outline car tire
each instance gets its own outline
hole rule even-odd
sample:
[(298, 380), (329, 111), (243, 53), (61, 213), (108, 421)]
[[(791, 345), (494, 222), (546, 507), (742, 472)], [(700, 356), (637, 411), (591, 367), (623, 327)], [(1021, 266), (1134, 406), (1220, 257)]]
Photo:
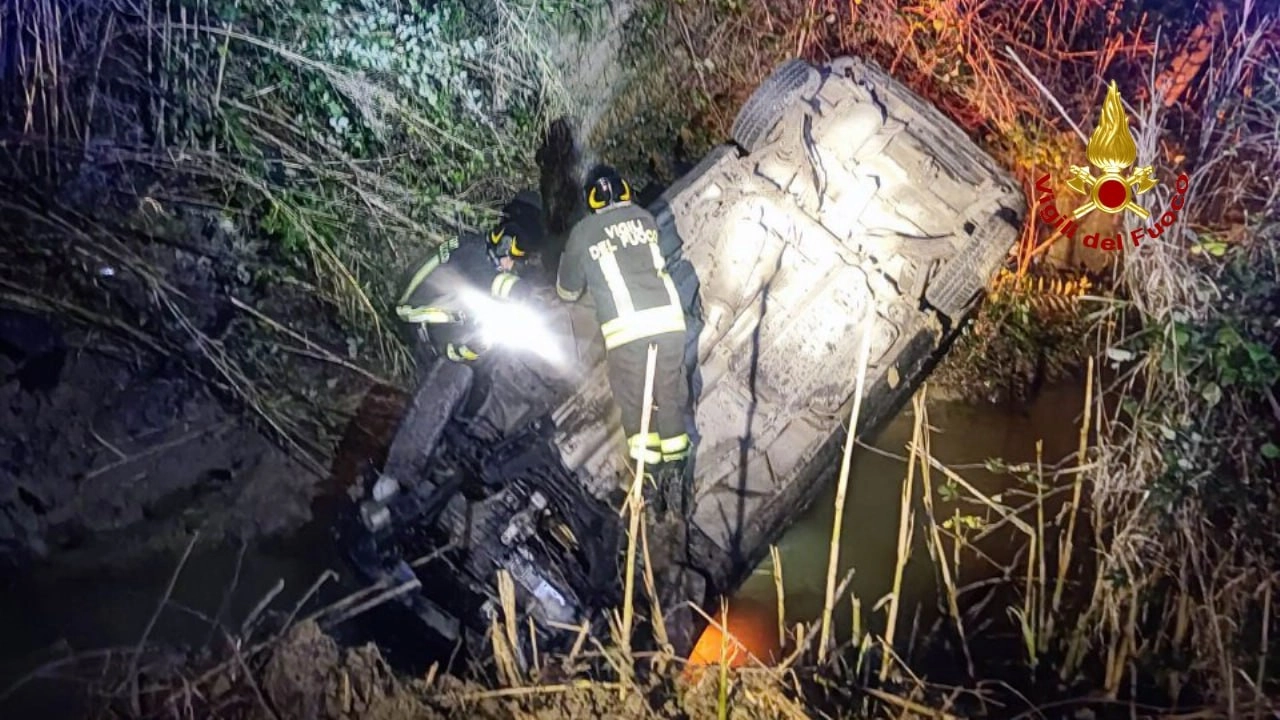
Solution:
[[(991, 215), (986, 222), (974, 228), (965, 247), (950, 260), (945, 263), (938, 272), (928, 283), (925, 293), (925, 301), (932, 307), (955, 322), (962, 317), (976, 296), (984, 290), (990, 279), (983, 272), (983, 268), (990, 267), (998, 261), (1016, 241), (1019, 227), (1009, 216), (1013, 213), (1001, 211)], [(1004, 236), (1007, 241), (992, 241), (993, 236)]]
[(819, 71), (804, 59), (792, 59), (778, 66), (750, 96), (739, 111), (730, 132), (733, 141), (748, 153), (753, 152), (774, 128), (796, 98), (816, 90), (821, 82)]

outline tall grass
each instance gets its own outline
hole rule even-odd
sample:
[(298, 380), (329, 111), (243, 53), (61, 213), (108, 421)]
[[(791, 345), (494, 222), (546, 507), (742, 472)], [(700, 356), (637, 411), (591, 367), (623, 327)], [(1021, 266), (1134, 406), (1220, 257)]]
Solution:
[[(322, 469), (343, 422), (368, 381), (404, 382), (412, 365), (389, 310), (404, 268), (445, 238), (486, 225), (515, 190), (536, 185), (535, 151), (543, 127), (575, 104), (565, 90), (565, 49), (590, 42), (598, 2), (498, 0), (467, 7), (454, 3), (430, 4), (442, 21), (415, 20), (421, 40), (404, 35), (386, 50), (365, 3), (281, 2), (277, 0), (132, 0), (106, 3), (18, 2), (3, 24), (13, 61), (0, 105), (7, 129), (0, 183), (11, 190), (0, 226), (13, 241), (0, 251), (0, 279), (10, 300), (112, 332), (147, 351), (178, 357), (257, 412), (265, 424)], [(188, 256), (211, 259), (221, 292), (195, 301), (171, 267)], [(410, 62), (440, 56), (445, 66), (425, 80)], [(202, 317), (210, 307), (233, 317), (225, 333)], [(144, 299), (126, 298), (141, 317), (113, 310), (140, 285)], [(100, 266), (119, 273), (108, 283), (93, 275)], [(581, 34), (560, 32), (575, 22)], [(475, 41), (502, 36), (500, 44)]]
[[(1205, 366), (1192, 360), (1200, 348), (1184, 338), (1196, 328), (1224, 322), (1250, 340), (1268, 344), (1265, 332), (1248, 326), (1250, 287), (1274, 283), (1277, 234), (1272, 219), (1280, 208), (1270, 183), (1259, 182), (1260, 173), (1277, 171), (1280, 146), (1274, 125), (1280, 118), (1280, 100), (1258, 85), (1257, 71), (1276, 63), (1277, 19), (1247, 2), (1239, 14), (1229, 18), (1212, 53), (1212, 68), (1195, 121), (1186, 210), (1160, 238), (1128, 258), (1119, 275), (1128, 299), (1102, 337), (1106, 348), (1138, 350), (1136, 359), (1107, 391), (1122, 392), (1131, 400), (1118, 410), (1097, 413), (1103, 429), (1094, 484), (1095, 522), (1106, 551), (1085, 619), (1098, 630), (1094, 640), (1111, 645), (1117, 666), (1146, 649), (1137, 632), (1154, 638), (1162, 651), (1197, 658), (1186, 671), (1170, 675), (1171, 688), (1193, 682), (1224, 702), (1223, 712), (1234, 718), (1262, 687), (1244, 688), (1239, 680), (1265, 665), (1269, 648), (1249, 637), (1249, 629), (1271, 622), (1267, 600), (1278, 559), (1268, 540), (1253, 543), (1240, 536), (1246, 518), (1269, 514), (1275, 490), (1249, 477), (1275, 467), (1258, 433), (1280, 421), (1266, 388), (1239, 384), (1224, 390), (1217, 384), (1235, 365), (1225, 354)], [(1150, 158), (1169, 126), (1163, 103), (1153, 102), (1142, 116), (1139, 145)], [(1238, 462), (1222, 458), (1211, 445), (1187, 445), (1191, 432), (1230, 446)], [(1156, 190), (1155, 207), (1168, 207), (1173, 193), (1172, 180)], [(1212, 253), (1202, 249), (1217, 236), (1231, 239)], [(1118, 692), (1122, 668), (1110, 674), (1109, 691)], [(1125, 586), (1103, 581), (1118, 572), (1131, 579)], [(1232, 274), (1228, 268), (1241, 265), (1258, 269), (1257, 274)], [(1275, 538), (1269, 522), (1248, 531)], [(1169, 599), (1163, 608), (1150, 608), (1152, 596)]]

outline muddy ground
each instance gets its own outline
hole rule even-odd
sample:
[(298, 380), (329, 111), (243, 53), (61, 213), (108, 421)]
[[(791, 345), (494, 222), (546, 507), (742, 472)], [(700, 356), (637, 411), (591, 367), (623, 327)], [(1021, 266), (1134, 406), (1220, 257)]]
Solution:
[[(321, 471), (317, 462), (273, 435), (243, 394), (266, 381), (275, 341), (244, 308), (283, 317), (305, 312), (324, 319), (317, 299), (267, 281), (271, 258), (266, 243), (207, 208), (108, 193), (90, 218), (79, 214), (80, 195), (105, 181), (88, 169), (54, 199), (21, 190), (9, 198), (2, 224), (23, 232), (0, 250), (0, 438), (0, 570), (10, 583), (27, 571), (55, 564), (72, 568), (133, 561), (150, 554), (180, 552), (192, 530), (200, 528), (203, 543), (284, 533), (305, 522)], [(300, 386), (331, 388), (335, 404), (353, 389), (330, 365), (299, 358), (290, 360)], [(263, 369), (236, 364), (235, 357), (248, 341), (262, 343)], [(316, 345), (341, 346), (323, 333), (340, 336), (321, 319), (313, 324)]]
[(6, 566), (12, 573), (43, 559), (75, 564), (121, 561), (142, 551), (166, 551), (198, 527), (210, 542), (229, 536), (248, 538), (285, 531), (306, 520), (315, 479), (238, 414), (210, 395), (203, 383), (161, 362), (136, 363), (96, 344), (92, 332), (67, 332), (67, 360), (58, 384), (49, 390), (29, 392), (13, 381), (0, 388), (0, 422), (9, 430), (0, 437), (0, 541)]
[[(624, 699), (609, 683), (583, 683), (572, 686), (545, 684), (541, 687), (493, 692), (478, 684), (445, 675), (407, 678), (394, 674), (374, 646), (341, 648), (313, 623), (306, 623), (293, 627), (267, 661), (261, 675), (262, 698), (251, 703), (240, 699), (245, 718), (269, 718), (275, 708), (289, 708), (289, 716), (331, 720), (354, 718), (385, 720), (450, 718), (556, 720), (560, 718), (617, 717), (715, 718), (718, 686), (714, 673), (683, 671), (674, 666), (662, 675), (640, 680), (649, 692), (627, 693)], [(729, 718), (795, 717), (796, 706), (781, 696), (780, 687), (769, 675), (735, 674)], [(244, 689), (228, 682), (222, 687), (229, 698)], [(548, 659), (544, 672), (552, 672), (556, 665)]]

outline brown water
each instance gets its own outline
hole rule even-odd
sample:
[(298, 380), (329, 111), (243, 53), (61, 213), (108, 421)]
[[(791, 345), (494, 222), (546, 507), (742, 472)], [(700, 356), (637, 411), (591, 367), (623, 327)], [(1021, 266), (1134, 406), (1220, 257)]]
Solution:
[[(994, 457), (1012, 464), (1036, 461), (1036, 441), (1043, 440), (1043, 463), (1048, 466), (1076, 452), (1083, 399), (1082, 386), (1061, 386), (1044, 390), (1030, 407), (975, 406), (951, 402), (930, 402), (927, 411), (932, 455), (989, 497), (1015, 505), (1016, 481), (1007, 474), (995, 474), (977, 466)], [(902, 490), (906, 475), (907, 446), (912, 436), (914, 418), (910, 403), (871, 444), (878, 451), (856, 446), (853, 457), (841, 533), (837, 579), (855, 571), (848, 590), (862, 602), (862, 628), (883, 632), (886, 611), (872, 612), (874, 604), (891, 592), (896, 565)], [(829, 489), (779, 542), (787, 628), (820, 620), (823, 610), (836, 489), (834, 480)], [(777, 649), (777, 596), (771, 559), (766, 559), (729, 603), (729, 630), (757, 655), (764, 658)], [(903, 574), (898, 638), (908, 637), (917, 606), (926, 620), (933, 616), (940, 595), (935, 566), (926, 546), (927, 523), (919, 470), (914, 481), (915, 532)], [(962, 514), (996, 517), (975, 504), (941, 501), (937, 487), (946, 481), (940, 472), (932, 471), (935, 511), (940, 522), (959, 507)], [(970, 556), (962, 556), (957, 586), (996, 574), (994, 565)], [(1009, 534), (994, 534), (981, 547), (996, 560), (1008, 563), (1016, 549)], [(833, 608), (834, 630), (838, 638), (849, 638), (854, 604), (845, 596)], [(718, 636), (712, 643), (718, 658)]]

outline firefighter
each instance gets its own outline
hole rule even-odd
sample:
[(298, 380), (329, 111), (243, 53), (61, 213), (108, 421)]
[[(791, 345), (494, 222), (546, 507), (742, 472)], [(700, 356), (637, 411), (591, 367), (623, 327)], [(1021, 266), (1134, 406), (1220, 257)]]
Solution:
[[(573, 227), (561, 258), (557, 278), (557, 294), (566, 302), (575, 302), (587, 291), (594, 301), (606, 351), (608, 378), (627, 439), (627, 454), (632, 460), (643, 459), (662, 487), (656, 488), (658, 500), (668, 500), (677, 488), (691, 446), (684, 419), (688, 395), (684, 358), (686, 325), (682, 305), (659, 248), (659, 235), (655, 218), (645, 209), (632, 203), (632, 188), (612, 167), (598, 166), (589, 173), (583, 192), (590, 212)], [(648, 436), (640, 435), (648, 349), (651, 344), (657, 348), (653, 401)]]
[(528, 259), (528, 244), (536, 238), (514, 220), (504, 220), (486, 236), (470, 234), (448, 240), (413, 268), (396, 307), (397, 316), (413, 327), (418, 340), (423, 340), (439, 356), (455, 362), (470, 363), (480, 359), (486, 348), (475, 324), (462, 306), (459, 290), (468, 288), (486, 292), (495, 299), (523, 300), (530, 292), (529, 283), (521, 281), (517, 272)]

